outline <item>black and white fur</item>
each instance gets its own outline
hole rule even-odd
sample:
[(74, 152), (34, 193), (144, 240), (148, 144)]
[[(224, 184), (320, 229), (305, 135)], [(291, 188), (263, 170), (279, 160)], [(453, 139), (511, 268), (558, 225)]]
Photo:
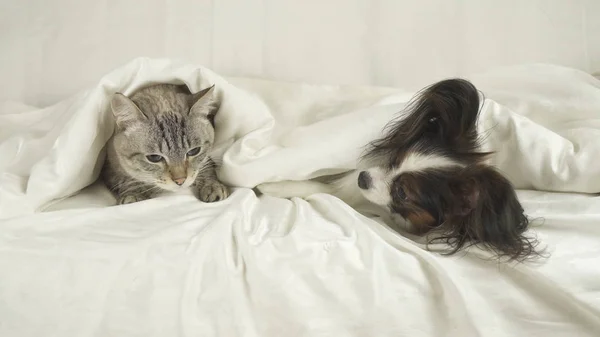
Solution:
[(478, 90), (468, 81), (461, 79), (451, 79), (438, 82), (424, 89), (416, 95), (399, 118), (388, 124), (383, 136), (369, 144), (357, 170), (333, 177), (324, 177), (307, 181), (287, 181), (262, 184), (256, 187), (261, 193), (285, 198), (304, 197), (319, 193), (328, 193), (336, 196), (355, 208), (371, 208), (375, 214), (382, 212), (398, 226), (412, 233), (421, 235), (428, 234), (429, 242), (442, 241), (450, 244), (452, 254), (469, 245), (479, 244), (502, 256), (506, 256), (512, 259), (524, 259), (535, 254), (535, 241), (523, 236), (529, 222), (510, 182), (492, 167), (486, 164), (485, 159), (491, 154), (480, 151), (477, 123), (480, 106), (480, 96)]

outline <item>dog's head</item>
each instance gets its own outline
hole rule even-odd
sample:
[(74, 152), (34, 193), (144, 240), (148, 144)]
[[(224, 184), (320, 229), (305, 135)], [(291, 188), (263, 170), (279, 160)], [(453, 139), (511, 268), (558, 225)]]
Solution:
[(425, 89), (414, 98), (403, 115), (388, 125), (387, 132), (382, 138), (371, 143), (364, 157), (366, 168), (359, 173), (357, 183), (364, 197), (371, 202), (385, 208), (393, 215), (402, 217), (407, 223), (407, 230), (415, 234), (425, 234), (435, 230), (434, 240), (444, 239), (453, 246), (452, 252), (458, 251), (466, 245), (480, 243), (502, 255), (517, 259), (526, 257), (533, 252), (532, 242), (523, 236), (528, 222), (511, 183), (494, 169), (483, 162), (488, 154), (479, 150), (477, 123), (480, 106), (479, 92), (470, 82), (460, 79), (452, 79), (439, 82)]

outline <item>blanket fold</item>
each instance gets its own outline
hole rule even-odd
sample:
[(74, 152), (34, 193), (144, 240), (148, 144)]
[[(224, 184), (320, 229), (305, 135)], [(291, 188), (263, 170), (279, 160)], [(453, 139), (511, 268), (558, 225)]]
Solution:
[[(391, 336), (597, 337), (600, 330), (600, 262), (600, 198), (581, 194), (518, 191), (526, 212), (535, 221), (530, 229), (552, 256), (538, 264), (503, 264), (490, 259), (491, 253), (473, 247), (447, 258), (383, 226), (379, 219), (366, 217), (331, 195), (322, 194), (289, 200), (257, 195), (247, 188), (266, 181), (309, 178), (354, 168), (364, 145), (379, 134), (384, 125), (400, 112), (414, 93), (394, 89), (306, 85), (240, 78), (226, 79), (200, 66), (142, 57), (104, 76), (96, 86), (48, 107), (40, 109), (10, 102), (0, 106), (0, 336), (124, 336), (278, 337), (283, 336)], [(479, 125), (485, 148), (498, 151), (492, 161), (520, 188), (594, 193), (600, 191), (600, 81), (575, 70), (548, 65), (511, 67), (469, 78), (486, 96)], [(215, 84), (223, 101), (216, 121), (217, 139), (215, 155), (221, 158), (220, 179), (238, 188), (224, 201), (205, 205), (190, 195), (171, 195), (110, 208), (114, 201), (102, 183), (95, 183), (103, 158), (103, 146), (111, 135), (113, 121), (107, 105), (114, 91), (129, 93), (144, 85), (159, 82), (185, 83), (194, 91)], [(69, 196), (49, 212), (40, 212), (54, 201)]]
[[(308, 179), (319, 175), (335, 173), (354, 168), (364, 146), (380, 134), (386, 123), (399, 114), (413, 93), (393, 89), (306, 85), (247, 79), (226, 79), (201, 66), (160, 59), (139, 58), (106, 75), (95, 87), (49, 107), (38, 109), (7, 103), (0, 106), (0, 218), (26, 214), (41, 209), (50, 202), (76, 193), (96, 180), (103, 158), (103, 147), (112, 132), (112, 115), (107, 109), (110, 96), (116, 91), (128, 94), (145, 85), (158, 82), (185, 83), (194, 91), (215, 83), (223, 101), (217, 118), (216, 155), (223, 158), (219, 178), (233, 186), (250, 188), (267, 181)], [(600, 166), (596, 162), (600, 154), (600, 80), (576, 70), (550, 65), (527, 65), (507, 68), (469, 78), (486, 96), (479, 126), (485, 141), (484, 147), (497, 152), (492, 162), (510, 178), (517, 188), (590, 193), (600, 192)]]

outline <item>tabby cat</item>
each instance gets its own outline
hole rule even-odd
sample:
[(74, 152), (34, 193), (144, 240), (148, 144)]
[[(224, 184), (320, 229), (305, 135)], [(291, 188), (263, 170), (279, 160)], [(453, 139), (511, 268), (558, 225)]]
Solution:
[(113, 94), (111, 108), (116, 122), (115, 131), (107, 144), (107, 158), (102, 171), (102, 178), (117, 200), (118, 204), (125, 204), (153, 198), (165, 192), (190, 188), (196, 197), (203, 202), (213, 202), (225, 199), (229, 194), (228, 188), (218, 180), (215, 169), (215, 164), (209, 155), (214, 139), (214, 118), (220, 106), (213, 86), (192, 95), (186, 85), (157, 84), (140, 89), (128, 97), (120, 93)]

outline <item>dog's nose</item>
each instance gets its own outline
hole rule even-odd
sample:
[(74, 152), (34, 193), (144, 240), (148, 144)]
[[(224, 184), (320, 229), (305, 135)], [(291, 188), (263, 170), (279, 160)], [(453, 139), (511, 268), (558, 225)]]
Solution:
[(369, 173), (365, 171), (363, 171), (359, 173), (358, 180), (358, 184), (359, 188), (364, 189), (369, 189), (371, 185), (372, 181), (372, 179)]
[(173, 178), (173, 180), (176, 184), (180, 186), (185, 182), (186, 178), (187, 177), (184, 177), (180, 178)]

